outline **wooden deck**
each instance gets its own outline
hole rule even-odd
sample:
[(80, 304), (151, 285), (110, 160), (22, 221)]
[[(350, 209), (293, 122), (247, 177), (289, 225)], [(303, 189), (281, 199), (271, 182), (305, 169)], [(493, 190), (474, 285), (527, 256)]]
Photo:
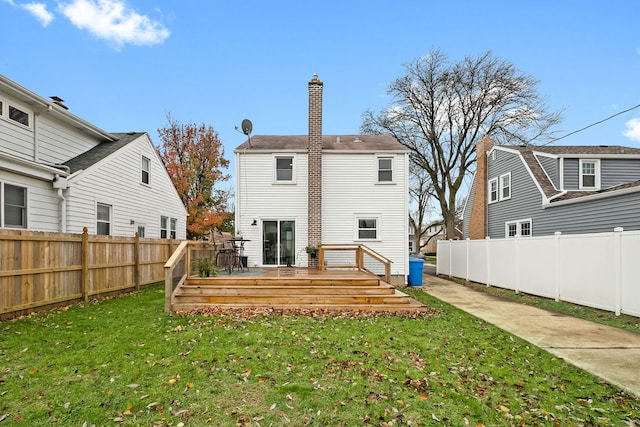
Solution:
[(426, 311), (427, 307), (398, 290), (378, 277), (361, 271), (339, 270), (321, 270), (293, 267), (295, 268), (250, 269), (245, 273), (234, 271), (231, 275), (221, 272), (219, 276), (208, 278), (189, 276), (175, 291), (171, 299), (171, 312), (188, 311), (214, 307), (237, 308), (313, 309), (334, 310), (354, 310), (386, 312)]

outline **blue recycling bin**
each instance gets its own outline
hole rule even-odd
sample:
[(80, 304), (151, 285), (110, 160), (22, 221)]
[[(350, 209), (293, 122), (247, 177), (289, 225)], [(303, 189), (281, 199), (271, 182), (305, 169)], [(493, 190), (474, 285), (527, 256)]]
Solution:
[(423, 259), (410, 257), (409, 262), (409, 275), (408, 282), (409, 280), (409, 285), (417, 287), (422, 286), (422, 282), (424, 261)]

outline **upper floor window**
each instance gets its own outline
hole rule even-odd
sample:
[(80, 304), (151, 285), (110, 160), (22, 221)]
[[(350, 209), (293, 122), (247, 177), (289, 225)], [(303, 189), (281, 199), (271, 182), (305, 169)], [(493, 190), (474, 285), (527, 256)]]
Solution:
[(111, 205), (101, 203), (97, 203), (97, 235), (111, 235)]
[(9, 118), (14, 121), (29, 128), (29, 113), (26, 112), (12, 105), (9, 105)]
[(511, 181), (511, 172), (503, 174), (496, 178), (490, 179), (488, 183), (488, 202), (491, 203), (504, 200), (507, 200), (511, 198), (511, 190), (512, 186)]
[(5, 183), (3, 187), (3, 225), (4, 227), (19, 228), (27, 228), (27, 192), (26, 188), (12, 185)]
[(3, 116), (4, 112), (3, 113), (4, 109), (4, 105), (2, 100), (0, 100), (0, 117)]
[(294, 156), (279, 156), (275, 158), (275, 181), (282, 183), (294, 183)]
[(393, 182), (393, 158), (387, 157), (377, 157), (378, 167), (378, 182)]
[(379, 240), (379, 219), (376, 217), (359, 217), (356, 219), (357, 225), (357, 233), (356, 240)]
[(512, 174), (508, 173), (507, 174), (501, 175), (499, 181), (500, 179), (500, 200), (506, 200), (511, 198), (511, 175)]
[(499, 194), (498, 193), (498, 178), (494, 178), (488, 181), (488, 198), (489, 203), (492, 203), (498, 201)]
[(141, 182), (145, 184), (149, 184), (150, 180), (150, 159), (146, 157), (142, 156), (141, 168), (142, 172), (141, 177)]
[(600, 189), (600, 165), (599, 160), (580, 159), (580, 166), (579, 189)]

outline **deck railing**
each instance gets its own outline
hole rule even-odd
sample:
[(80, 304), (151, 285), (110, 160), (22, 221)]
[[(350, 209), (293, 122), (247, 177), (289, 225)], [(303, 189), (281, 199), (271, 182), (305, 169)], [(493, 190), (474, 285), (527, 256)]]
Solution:
[(318, 264), (320, 269), (356, 269), (376, 275), (383, 275), (387, 283), (390, 283), (391, 277), (391, 265), (392, 261), (365, 245), (347, 243), (349, 244), (320, 244), (318, 247)]
[(174, 252), (164, 265), (165, 273), (165, 311), (171, 311), (171, 302), (175, 293), (177, 288), (186, 280), (189, 275), (194, 274), (193, 260), (205, 257), (216, 261), (217, 247), (213, 243), (204, 241), (183, 241)]

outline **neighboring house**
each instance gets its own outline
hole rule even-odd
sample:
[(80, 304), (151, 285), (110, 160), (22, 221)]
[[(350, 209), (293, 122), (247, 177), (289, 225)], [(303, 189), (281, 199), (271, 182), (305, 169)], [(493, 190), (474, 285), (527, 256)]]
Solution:
[(187, 213), (147, 133), (108, 133), (70, 113), (60, 98), (44, 99), (0, 74), (0, 228), (58, 232), (81, 233), (86, 226), (89, 233), (119, 236), (132, 236), (137, 232), (144, 237), (185, 239)]
[(236, 227), (249, 242), (244, 247), (250, 266), (312, 265), (305, 251), (306, 245), (361, 243), (392, 260), (391, 274), (405, 279), (408, 269), (408, 150), (392, 137), (384, 135), (346, 135), (334, 136), (322, 135), (322, 83), (315, 77), (309, 84), (309, 135), (297, 136), (252, 136), (235, 150), (236, 160)]
[(472, 239), (518, 237), (548, 235), (558, 232), (566, 234), (606, 232), (622, 226), (625, 230), (640, 230), (640, 149), (617, 146), (495, 146), (489, 137), (485, 137), (477, 145), (477, 168), (464, 211), (464, 236)]

